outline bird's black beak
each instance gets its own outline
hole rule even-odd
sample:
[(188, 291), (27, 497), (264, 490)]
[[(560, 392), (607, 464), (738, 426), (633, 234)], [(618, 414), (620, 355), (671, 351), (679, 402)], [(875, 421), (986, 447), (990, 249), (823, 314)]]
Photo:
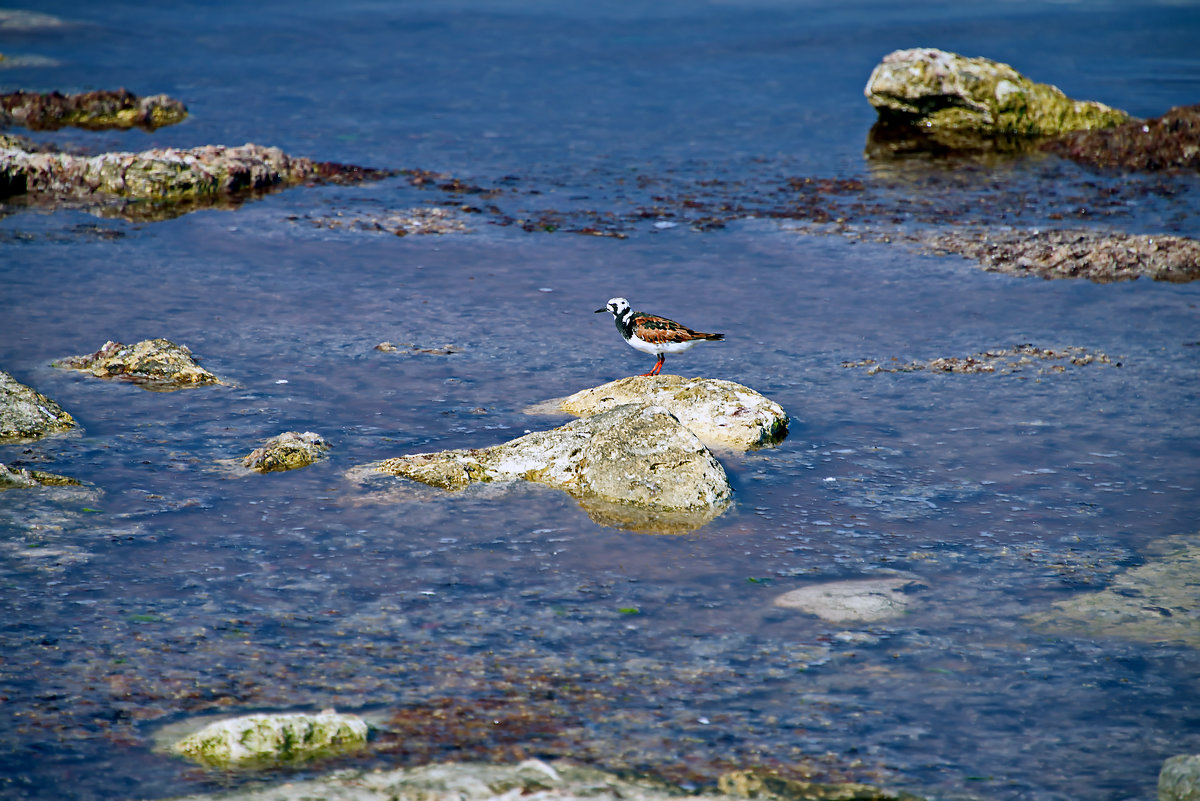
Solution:
[(609, 310), (605, 306), (605, 308), (596, 309), (594, 313), (600, 313), (608, 311)]

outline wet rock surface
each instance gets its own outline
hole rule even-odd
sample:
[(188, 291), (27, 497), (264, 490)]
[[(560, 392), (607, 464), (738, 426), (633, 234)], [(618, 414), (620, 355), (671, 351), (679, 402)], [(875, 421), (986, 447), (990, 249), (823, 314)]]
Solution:
[(4, 371), (0, 371), (0, 442), (27, 439), (36, 439), (51, 433), (70, 430), (76, 426), (74, 418), (53, 400), (20, 382)]
[(30, 488), (40, 486), (82, 486), (81, 482), (68, 477), (21, 467), (11, 468), (0, 462), (0, 490), (18, 488)]
[(536, 432), (488, 449), (446, 451), (387, 459), (378, 466), (378, 472), (404, 477), (446, 490), (461, 490), (476, 482), (527, 480), (561, 489), (615, 517), (630, 506), (628, 524), (645, 522), (637, 511), (695, 514), (702, 523), (729, 503), (732, 491), (722, 466), (703, 444), (665, 408), (628, 403), (545, 432)]
[(115, 91), (96, 91), (79, 94), (65, 95), (59, 92), (41, 93), (21, 91), (0, 95), (0, 127), (16, 124), (32, 130), (56, 130), (63, 127), (71, 126), (95, 130), (136, 127), (151, 130), (181, 122), (187, 115), (186, 106), (180, 101), (163, 94), (140, 97), (122, 88)]
[(978, 261), (989, 271), (1046, 278), (1083, 278), (1099, 283), (1108, 283), (1145, 277), (1160, 281), (1185, 282), (1200, 279), (1200, 242), (1186, 237), (1167, 235), (1145, 235), (1082, 230), (1040, 230), (1028, 231), (994, 229), (985, 231), (930, 232), (917, 240), (930, 251), (955, 253)]
[(1200, 170), (1200, 104), (1176, 107), (1159, 117), (1142, 121), (1133, 121), (1107, 129), (1075, 132), (1044, 144), (1044, 150), (1093, 167), (1152, 171), (1173, 169)]
[(1097, 102), (1072, 100), (1056, 87), (1031, 81), (1008, 65), (985, 58), (971, 58), (932, 48), (917, 48), (891, 52), (873, 69), (863, 93), (884, 118), (933, 131), (968, 131), (1026, 136), (1048, 136), (1075, 130), (1108, 127), (1129, 121), (1129, 114)]
[(339, 714), (331, 709), (319, 713), (255, 714), (215, 721), (168, 746), (171, 752), (211, 767), (234, 768), (260, 768), (307, 761), (355, 750), (366, 744), (369, 728), (366, 722), (356, 715)]
[(894, 358), (890, 362), (880, 363), (873, 359), (843, 362), (842, 366), (846, 368), (866, 368), (868, 374), (887, 373), (900, 373), (921, 371), (968, 374), (982, 373), (993, 374), (1008, 374), (1034, 370), (1039, 373), (1054, 372), (1063, 372), (1070, 366), (1084, 366), (1094, 364), (1110, 365), (1115, 363), (1103, 352), (1093, 352), (1081, 347), (1043, 348), (1030, 344), (1023, 344), (1012, 347), (987, 350), (967, 357), (940, 357), (929, 360), (903, 363)]
[(84, 371), (101, 378), (118, 378), (130, 381), (150, 390), (167, 390), (221, 383), (217, 376), (197, 364), (188, 348), (161, 337), (128, 345), (110, 340), (95, 353), (69, 357), (53, 362), (53, 366)]
[(566, 398), (535, 407), (537, 411), (555, 410), (578, 416), (589, 416), (621, 405), (633, 403), (659, 406), (666, 409), (708, 446), (745, 450), (777, 444), (786, 437), (789, 418), (781, 406), (749, 388), (731, 381), (707, 378), (687, 378), (676, 375), (632, 376), (578, 392)]
[(248, 469), (262, 473), (291, 470), (307, 466), (322, 458), (330, 448), (329, 443), (318, 434), (311, 432), (302, 432), (288, 431), (273, 437), (244, 457), (242, 464)]

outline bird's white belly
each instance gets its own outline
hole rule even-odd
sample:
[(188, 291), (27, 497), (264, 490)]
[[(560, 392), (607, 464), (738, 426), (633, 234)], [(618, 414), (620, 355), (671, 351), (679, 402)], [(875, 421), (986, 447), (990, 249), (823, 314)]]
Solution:
[(627, 341), (630, 346), (642, 352), (653, 355), (680, 353), (689, 349), (702, 340), (694, 340), (683, 342), (649, 343), (641, 339), (634, 333)]

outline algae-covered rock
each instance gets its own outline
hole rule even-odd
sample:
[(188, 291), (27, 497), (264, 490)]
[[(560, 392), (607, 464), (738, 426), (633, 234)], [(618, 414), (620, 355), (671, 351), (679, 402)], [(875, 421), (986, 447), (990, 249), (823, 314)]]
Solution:
[(293, 157), (276, 148), (249, 144), (238, 147), (211, 145), (188, 149), (162, 148), (137, 153), (117, 152), (88, 156), (31, 150), (9, 137), (0, 148), (0, 196), (29, 195), (41, 202), (57, 203), (108, 200), (148, 201), (151, 207), (128, 216), (164, 217), (187, 210), (309, 181), (346, 183), (384, 177), (388, 172)]
[(222, 383), (217, 377), (197, 364), (188, 348), (162, 338), (158, 338), (127, 345), (110, 340), (95, 353), (66, 358), (53, 362), (53, 366), (82, 370), (102, 378), (120, 378), (132, 381), (148, 389), (169, 390), (201, 385)]
[(0, 462), (0, 490), (19, 488), (30, 488), (40, 486), (82, 486), (82, 482), (72, 478), (55, 474), (24, 468), (12, 468)]
[(50, 433), (68, 430), (76, 426), (75, 420), (54, 401), (20, 382), (4, 371), (0, 371), (0, 441), (40, 438)]
[(789, 418), (781, 406), (749, 388), (731, 381), (707, 378), (686, 378), (676, 375), (633, 376), (581, 391), (561, 400), (542, 406), (577, 416), (587, 416), (625, 404), (635, 403), (664, 407), (708, 446), (743, 450), (773, 445), (786, 438)]
[(1161, 768), (1158, 780), (1157, 793), (1158, 801), (1200, 801), (1200, 755), (1179, 755), (1167, 759)]
[(760, 770), (739, 770), (722, 774), (717, 781), (721, 792), (729, 796), (746, 799), (762, 799), (766, 801), (922, 801), (922, 797), (909, 793), (857, 783), (821, 783), (788, 779)]
[(834, 623), (859, 622), (874, 622), (896, 618), (908, 612), (914, 601), (911, 591), (922, 586), (910, 578), (892, 577), (828, 582), (804, 587), (784, 593), (775, 599), (774, 606), (797, 609)]
[(330, 448), (330, 444), (318, 434), (311, 432), (299, 432), (289, 431), (280, 434), (266, 441), (264, 445), (254, 450), (243, 459), (243, 466), (262, 473), (295, 469), (309, 465), (321, 458)]
[(283, 714), (254, 714), (215, 722), (175, 743), (170, 750), (194, 761), (213, 767), (259, 767), (305, 761), (355, 750), (367, 742), (369, 726), (361, 717), (326, 710), (316, 714), (295, 713)]
[(596, 502), (610, 514), (624, 506), (633, 511), (699, 513), (704, 521), (728, 504), (732, 493), (723, 467), (692, 432), (663, 407), (628, 403), (545, 432), (535, 432), (503, 444), (484, 449), (408, 455), (383, 461), (376, 469), (385, 474), (404, 477), (444, 489), (457, 490), (476, 482), (524, 479), (561, 489), (585, 502)]
[(864, 92), (883, 120), (898, 122), (932, 131), (965, 131), (1033, 137), (1052, 136), (1075, 130), (1105, 128), (1127, 122), (1132, 118), (1126, 112), (1092, 101), (1074, 101), (1056, 87), (1031, 81), (1008, 65), (985, 58), (971, 58), (933, 48), (917, 48), (895, 51), (887, 55), (872, 71)]
[(95, 130), (115, 128), (121, 129), (136, 127), (151, 130), (180, 122), (187, 117), (186, 106), (181, 102), (162, 94), (146, 97), (140, 97), (122, 88), (115, 91), (98, 91), (68, 95), (57, 92), (43, 93), (21, 91), (0, 95), (0, 120), (21, 125), (32, 130), (54, 130), (67, 126), (73, 126)]
[(1200, 648), (1200, 542), (1200, 533), (1163, 538), (1151, 544), (1144, 564), (1117, 575), (1110, 586), (1101, 591), (1082, 594), (1054, 604), (1051, 610), (1034, 614), (1028, 618), (1033, 625), (1049, 630), (1093, 636), (1106, 636), (1144, 642), (1181, 642), (1193, 648)]

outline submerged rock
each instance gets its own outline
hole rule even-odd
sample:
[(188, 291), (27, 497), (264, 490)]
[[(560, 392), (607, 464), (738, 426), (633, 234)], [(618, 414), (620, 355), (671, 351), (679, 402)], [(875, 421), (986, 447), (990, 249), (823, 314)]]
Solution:
[(1083, 129), (1107, 128), (1133, 119), (1125, 112), (1094, 101), (1073, 101), (1054, 86), (1033, 82), (1006, 64), (983, 58), (971, 58), (932, 48), (916, 48), (891, 52), (873, 69), (863, 93), (879, 113), (881, 124), (921, 131), (930, 137), (932, 144), (957, 149), (971, 148), (971, 136), (1047, 137)]
[(1143, 642), (1181, 642), (1193, 648), (1200, 648), (1200, 565), (1200, 533), (1166, 538), (1152, 543), (1145, 564), (1117, 575), (1108, 588), (1098, 592), (1086, 593), (1054, 604), (1051, 610), (1030, 615), (1030, 623), (1045, 629), (1084, 634), (1088, 636), (1108, 636)]
[(293, 713), (287, 714), (255, 714), (217, 721), (171, 745), (173, 752), (197, 762), (214, 767), (260, 767), (306, 761), (358, 749), (366, 743), (369, 728), (366, 722), (355, 715), (338, 714), (330, 709), (316, 714)]
[(779, 595), (774, 602), (774, 606), (796, 609), (835, 623), (860, 622), (877, 622), (898, 617), (908, 612), (913, 602), (912, 592), (924, 586), (910, 578), (897, 577), (829, 582), (804, 587)]
[(460, 490), (475, 482), (530, 480), (563, 490), (586, 503), (591, 502), (617, 517), (623, 507), (655, 513), (700, 513), (703, 520), (728, 505), (732, 492), (723, 467), (701, 442), (664, 407), (628, 403), (545, 432), (536, 432), (491, 448), (410, 455), (386, 460), (376, 468), (382, 473), (403, 477), (448, 490)]
[(301, 432), (289, 431), (280, 434), (266, 441), (264, 445), (254, 450), (243, 459), (243, 465), (247, 468), (262, 473), (290, 470), (306, 466), (322, 458), (331, 445), (319, 435), (313, 432)]
[(533, 411), (559, 411), (578, 416), (588, 416), (629, 403), (659, 406), (666, 409), (708, 446), (744, 450), (775, 445), (787, 436), (788, 416), (780, 405), (749, 388), (731, 381), (706, 378), (686, 378), (676, 375), (632, 376), (578, 392), (566, 398), (536, 407)]
[(1167, 759), (1161, 768), (1158, 780), (1157, 793), (1157, 801), (1200, 801), (1200, 755), (1179, 755)]
[(123, 88), (115, 91), (95, 91), (81, 94), (65, 95), (58, 92), (40, 93), (18, 91), (0, 96), (0, 123), (14, 123), (33, 130), (56, 130), (67, 125), (96, 130), (102, 129), (138, 127), (151, 130), (181, 122), (187, 115), (186, 106), (181, 102), (162, 94), (141, 98)]
[(75, 420), (54, 401), (20, 382), (4, 371), (0, 371), (0, 441), (35, 439), (51, 433), (69, 430), (77, 425)]
[(1150, 171), (1170, 169), (1200, 170), (1200, 104), (1173, 108), (1161, 117), (1140, 121), (1134, 121), (1106, 129), (1071, 133), (1043, 145), (1043, 149), (1088, 165)]
[(168, 390), (200, 385), (221, 383), (217, 377), (197, 364), (188, 348), (162, 338), (158, 338), (127, 345), (110, 340), (95, 353), (66, 358), (53, 362), (53, 366), (82, 370), (102, 378), (120, 378), (136, 382), (148, 389)]

